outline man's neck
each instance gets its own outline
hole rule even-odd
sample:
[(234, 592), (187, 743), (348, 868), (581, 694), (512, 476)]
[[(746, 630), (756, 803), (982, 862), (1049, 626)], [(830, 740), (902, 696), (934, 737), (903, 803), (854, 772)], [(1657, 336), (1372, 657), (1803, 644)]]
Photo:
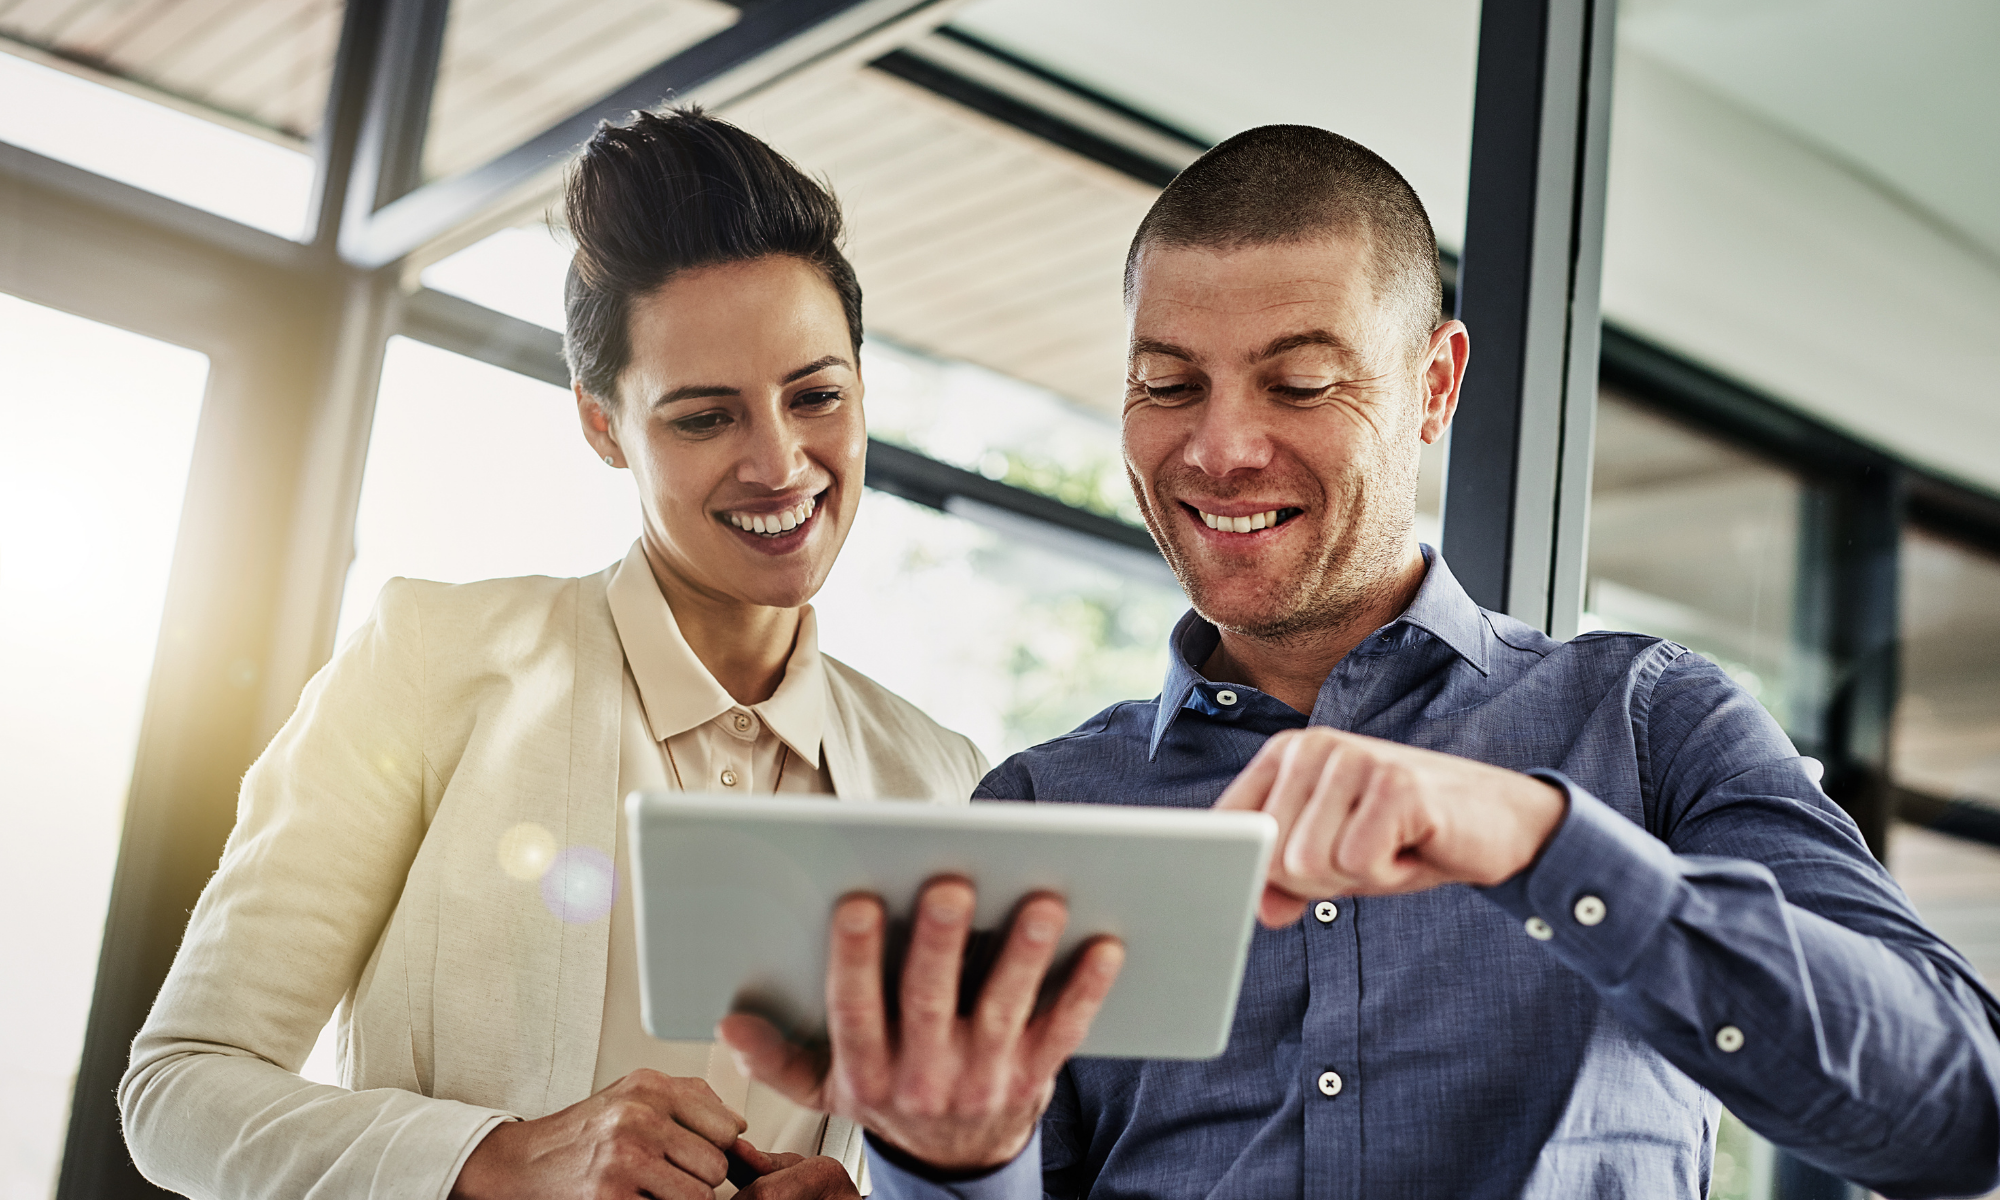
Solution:
[(1199, 669), (1211, 681), (1240, 683), (1270, 695), (1303, 713), (1311, 714), (1324, 681), (1341, 660), (1372, 633), (1399, 617), (1414, 599), (1426, 575), (1427, 563), (1415, 547), (1392, 586), (1380, 590), (1379, 598), (1352, 611), (1336, 622), (1275, 638), (1263, 638), (1222, 629), (1216, 648)]
[(706, 669), (737, 703), (748, 706), (770, 699), (783, 679), (797, 639), (802, 609), (749, 605), (733, 598), (713, 595), (689, 583), (652, 556), (649, 546), (649, 565), (685, 641)]

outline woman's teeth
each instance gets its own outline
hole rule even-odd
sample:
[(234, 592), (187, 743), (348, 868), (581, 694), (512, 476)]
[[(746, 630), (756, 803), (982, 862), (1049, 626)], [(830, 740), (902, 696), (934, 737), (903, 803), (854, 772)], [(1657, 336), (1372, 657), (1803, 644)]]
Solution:
[(727, 512), (723, 514), (726, 520), (736, 527), (759, 535), (775, 537), (791, 531), (811, 517), (816, 507), (816, 499), (809, 497), (793, 509), (773, 514), (750, 514)]
[(1224, 532), (1246, 533), (1274, 526), (1280, 523), (1281, 515), (1295, 510), (1283, 509), (1236, 517), (1220, 516), (1196, 509), (1202, 520), (1209, 528)]

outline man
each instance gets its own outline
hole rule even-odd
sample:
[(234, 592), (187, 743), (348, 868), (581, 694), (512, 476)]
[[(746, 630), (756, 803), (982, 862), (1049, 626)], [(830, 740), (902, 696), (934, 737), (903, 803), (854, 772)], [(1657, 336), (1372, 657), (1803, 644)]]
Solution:
[(1282, 827), (1230, 1044), (1212, 1063), (1075, 1060), (1055, 1072), (1117, 969), (1115, 947), (1085, 962), (1057, 1011), (1031, 1020), (1033, 990), (1059, 906), (1030, 909), (971, 1018), (949, 1006), (971, 896), (959, 882), (926, 893), (894, 1035), (881, 1018), (879, 907), (852, 900), (835, 913), (831, 1071), (742, 1018), (725, 1031), (759, 1076), (870, 1127), (879, 1196), (1705, 1196), (1719, 1104), (1807, 1159), (1896, 1196), (1983, 1193), (2000, 1176), (2000, 1007), (1961, 957), (1928, 931), (1768, 715), (1706, 660), (1659, 639), (1606, 632), (1561, 643), (1469, 601), (1441, 558), (1412, 537), (1418, 453), (1449, 426), (1468, 355), (1468, 331), (1440, 313), (1433, 235), (1417, 197), (1391, 167), (1355, 143), (1315, 128), (1269, 126), (1229, 139), (1186, 170), (1160, 197), (1136, 234), (1126, 268), (1132, 356), (1123, 434), (1129, 474), (1149, 526), (1195, 607), (1174, 632), (1166, 685), (1157, 700), (1116, 705), (1067, 736), (1011, 758), (984, 780), (980, 796), (1265, 809)]

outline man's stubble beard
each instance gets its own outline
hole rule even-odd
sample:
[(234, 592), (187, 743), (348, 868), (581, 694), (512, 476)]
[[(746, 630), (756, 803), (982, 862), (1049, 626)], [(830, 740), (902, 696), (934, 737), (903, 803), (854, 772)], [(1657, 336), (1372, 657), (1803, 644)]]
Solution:
[(1343, 629), (1359, 616), (1383, 606), (1397, 590), (1415, 512), (1416, 472), (1412, 464), (1370, 484), (1365, 472), (1342, 479), (1347, 494), (1337, 497), (1322, 494), (1323, 522), (1340, 521), (1340, 529), (1288, 577), (1273, 581), (1248, 608), (1267, 615), (1257, 619), (1218, 611), (1213, 595), (1169, 528), (1176, 528), (1170, 520), (1155, 517), (1136, 479), (1132, 481), (1145, 521), (1197, 614), (1223, 630), (1266, 643), (1306, 642), (1325, 632)]

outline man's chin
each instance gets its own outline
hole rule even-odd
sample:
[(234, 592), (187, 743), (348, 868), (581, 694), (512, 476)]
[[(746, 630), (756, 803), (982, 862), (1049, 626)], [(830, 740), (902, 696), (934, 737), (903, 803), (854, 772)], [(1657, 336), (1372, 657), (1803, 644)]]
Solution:
[(1276, 581), (1248, 584), (1240, 579), (1209, 581), (1184, 579), (1183, 584), (1197, 613), (1212, 624), (1233, 633), (1260, 638), (1277, 637), (1294, 631), (1300, 623), (1302, 615), (1297, 589)]

